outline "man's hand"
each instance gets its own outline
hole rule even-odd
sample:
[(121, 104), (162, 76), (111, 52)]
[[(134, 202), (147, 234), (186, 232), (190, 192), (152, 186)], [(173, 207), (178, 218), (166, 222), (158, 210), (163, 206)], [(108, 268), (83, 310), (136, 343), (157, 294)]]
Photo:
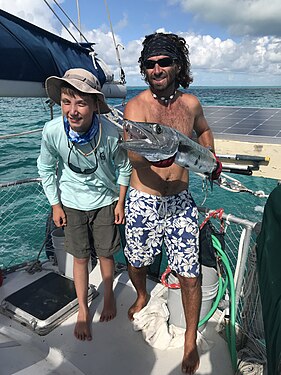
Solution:
[(214, 151), (213, 154), (214, 154), (217, 164), (217, 165), (216, 169), (212, 172), (211, 177), (212, 180), (216, 180), (219, 179), (220, 175), (222, 171), (222, 164), (216, 155)]

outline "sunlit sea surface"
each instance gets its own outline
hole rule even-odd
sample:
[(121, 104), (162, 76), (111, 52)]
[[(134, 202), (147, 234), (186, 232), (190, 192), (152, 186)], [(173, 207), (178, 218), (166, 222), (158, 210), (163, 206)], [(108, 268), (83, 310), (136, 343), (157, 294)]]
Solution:
[[(0, 139), (0, 183), (33, 177), (38, 177), (36, 165), (36, 160), (39, 154), (40, 146), (41, 132), (31, 133), (19, 137), (15, 136), (7, 139)], [(199, 98), (203, 106), (213, 105), (224, 106), (255, 107), (281, 107), (281, 88), (275, 87), (195, 87), (187, 90)], [(262, 211), (267, 198), (260, 198), (248, 193), (233, 193), (222, 189), (215, 185), (212, 191), (208, 188), (207, 193), (202, 189), (202, 179), (191, 172), (190, 190), (197, 204), (201, 205), (204, 201), (205, 206), (214, 209), (222, 207), (225, 211), (239, 217), (246, 218), (252, 221), (260, 221), (262, 217)], [(41, 129), (50, 118), (50, 112), (45, 99), (31, 98), (0, 98), (0, 136), (4, 135)], [(232, 175), (248, 188), (254, 191), (263, 191), (267, 196), (277, 184), (276, 180), (248, 176)], [(147, 87), (128, 87), (127, 101)], [(0, 250), (0, 265), (9, 263), (8, 254), (4, 260)], [(121, 99), (108, 99), (109, 104), (116, 105), (122, 103)], [(60, 114), (60, 108), (55, 105), (54, 112), (55, 116)]]

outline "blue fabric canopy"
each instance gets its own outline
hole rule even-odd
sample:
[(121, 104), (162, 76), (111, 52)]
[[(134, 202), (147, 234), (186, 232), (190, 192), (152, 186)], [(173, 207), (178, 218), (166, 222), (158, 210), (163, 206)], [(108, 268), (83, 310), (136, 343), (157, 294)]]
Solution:
[(52, 75), (63, 76), (64, 72), (71, 68), (83, 68), (92, 72), (99, 80), (102, 86), (106, 79), (104, 72), (96, 60), (96, 68), (90, 55), (89, 56), (90, 49), (75, 43), (70, 42), (32, 24), (10, 14), (0, 9), (0, 48), (1, 52), (0, 67), (0, 79), (5, 80), (40, 82), (44, 83), (47, 77)]

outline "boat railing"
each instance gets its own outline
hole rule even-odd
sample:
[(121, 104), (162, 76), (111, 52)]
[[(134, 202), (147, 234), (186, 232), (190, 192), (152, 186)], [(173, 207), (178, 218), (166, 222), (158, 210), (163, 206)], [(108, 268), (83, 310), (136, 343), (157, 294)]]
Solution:
[[(228, 258), (234, 279), (235, 291), (236, 326), (237, 338), (237, 352), (241, 351), (241, 357), (245, 351), (245, 347), (247, 347), (247, 354), (251, 353), (252, 357), (256, 359), (258, 363), (266, 364), (266, 355), (265, 338), (260, 294), (257, 271), (256, 238), (259, 232), (261, 224), (260, 222), (253, 222), (243, 218), (239, 218), (231, 214), (223, 213), (222, 218), (224, 222), (225, 252)], [(221, 304), (222, 313), (220, 323), (220, 331), (224, 330), (226, 314), (229, 310), (228, 302), (224, 300)], [(212, 214), (213, 211), (205, 207), (199, 207), (199, 211), (203, 216), (202, 222), (206, 216)], [(221, 223), (220, 217), (212, 218), (212, 223), (219, 232)]]

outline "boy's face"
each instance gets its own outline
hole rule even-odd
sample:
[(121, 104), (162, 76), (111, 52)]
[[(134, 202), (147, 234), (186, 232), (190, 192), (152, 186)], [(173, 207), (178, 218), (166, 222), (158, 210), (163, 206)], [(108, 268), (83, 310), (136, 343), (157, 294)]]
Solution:
[(61, 94), (61, 107), (63, 115), (67, 118), (71, 128), (76, 132), (84, 132), (88, 131), (91, 126), (94, 112), (96, 112), (97, 108), (96, 100), (93, 95), (86, 95), (80, 96), (77, 92), (73, 97), (68, 94), (63, 92)]

